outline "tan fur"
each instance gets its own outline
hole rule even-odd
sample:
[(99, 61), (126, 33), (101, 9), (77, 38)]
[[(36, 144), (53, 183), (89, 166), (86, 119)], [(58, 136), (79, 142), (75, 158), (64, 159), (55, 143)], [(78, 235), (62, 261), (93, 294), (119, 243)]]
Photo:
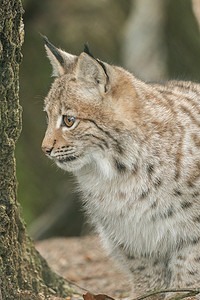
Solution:
[[(67, 63), (59, 65), (59, 70), (63, 67), (63, 75), (56, 79), (45, 101), (45, 109), (48, 115), (49, 123), (43, 143), (43, 150), (51, 149), (47, 153), (50, 158), (55, 160), (58, 166), (75, 174), (81, 191), (83, 195), (83, 201), (86, 212), (99, 233), (106, 249), (127, 272), (130, 276), (134, 297), (148, 290), (171, 287), (200, 287), (200, 136), (200, 85), (189, 82), (170, 82), (165, 85), (153, 84), (147, 84), (137, 79), (133, 75), (121, 68), (104, 63), (107, 74), (100, 63), (86, 53), (82, 53), (75, 62), (72, 68), (66, 68)], [(68, 129), (62, 122), (63, 115), (76, 118), (74, 125)], [(56, 68), (59, 62), (51, 64)]]

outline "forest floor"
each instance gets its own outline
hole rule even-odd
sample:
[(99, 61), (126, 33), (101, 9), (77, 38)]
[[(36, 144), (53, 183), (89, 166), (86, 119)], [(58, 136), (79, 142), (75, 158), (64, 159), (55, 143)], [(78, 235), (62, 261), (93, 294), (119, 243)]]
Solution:
[[(98, 237), (94, 236), (85, 236), (87, 237), (73, 238), (53, 238), (36, 242), (36, 247), (41, 254), (47, 261), (52, 268), (58, 273), (69, 281), (73, 282), (76, 285), (71, 285), (74, 289), (86, 295), (86, 290), (95, 294), (106, 294), (114, 298), (122, 298), (127, 297), (130, 293), (130, 286), (127, 279), (124, 274), (120, 272), (116, 265), (105, 253), (100, 244)], [(78, 289), (77, 285), (82, 287)]]

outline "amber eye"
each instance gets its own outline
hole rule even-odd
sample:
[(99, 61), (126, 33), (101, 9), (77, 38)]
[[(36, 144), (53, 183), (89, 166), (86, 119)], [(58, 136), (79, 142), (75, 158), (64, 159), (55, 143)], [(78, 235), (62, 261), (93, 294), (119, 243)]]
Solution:
[(72, 127), (72, 126), (75, 122), (75, 117), (71, 117), (66, 115), (63, 116), (63, 121), (64, 125), (68, 127)]

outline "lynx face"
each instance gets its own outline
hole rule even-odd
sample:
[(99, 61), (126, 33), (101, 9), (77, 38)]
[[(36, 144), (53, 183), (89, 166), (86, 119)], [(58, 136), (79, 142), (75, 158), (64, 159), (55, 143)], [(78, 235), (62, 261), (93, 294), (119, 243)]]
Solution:
[[(115, 104), (117, 90), (113, 91), (111, 87), (115, 71), (113, 67), (105, 65), (84, 52), (78, 57), (71, 55), (56, 48), (45, 39), (47, 53), (53, 67), (53, 74), (58, 76), (45, 100), (45, 105), (44, 109), (48, 117), (48, 127), (42, 145), (42, 149), (48, 157), (54, 160), (59, 167), (68, 171), (74, 171), (78, 170), (87, 164), (91, 164), (100, 159), (106, 161), (106, 168), (113, 164), (117, 157), (122, 151), (119, 140), (123, 135), (118, 133), (126, 129), (123, 127), (128, 120), (128, 112), (124, 112), (124, 119), (120, 117), (123, 116), (123, 106)], [(115, 100), (113, 100), (113, 93), (115, 93)]]
[[(82, 166), (91, 162), (93, 152), (99, 152), (103, 154), (108, 147), (103, 129), (103, 123), (109, 118), (103, 114), (98, 104), (102, 101), (102, 97), (98, 90), (92, 87), (88, 90), (84, 90), (79, 82), (71, 75), (63, 75), (62, 77), (56, 80), (45, 102), (45, 110), (48, 116), (48, 126), (43, 143), (43, 149), (50, 158), (55, 160), (58, 166), (64, 169), (72, 171), (81, 168)], [(98, 116), (95, 115), (94, 110), (94, 105), (98, 112)]]

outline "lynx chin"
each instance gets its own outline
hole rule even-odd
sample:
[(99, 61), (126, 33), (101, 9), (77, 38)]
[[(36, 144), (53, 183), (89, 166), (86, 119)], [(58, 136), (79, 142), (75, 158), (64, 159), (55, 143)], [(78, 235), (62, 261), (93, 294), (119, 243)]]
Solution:
[(56, 48), (44, 37), (47, 54), (53, 67), (53, 74), (56, 78), (45, 100), (44, 109), (48, 116), (48, 126), (42, 145), (43, 152), (62, 169), (72, 172), (76, 177), (82, 194), (85, 210), (99, 234), (106, 249), (129, 275), (134, 297), (146, 291), (163, 288), (200, 287), (200, 85), (192, 82), (172, 81), (164, 85), (144, 83), (122, 68), (105, 63), (93, 57), (87, 47), (78, 57)]

